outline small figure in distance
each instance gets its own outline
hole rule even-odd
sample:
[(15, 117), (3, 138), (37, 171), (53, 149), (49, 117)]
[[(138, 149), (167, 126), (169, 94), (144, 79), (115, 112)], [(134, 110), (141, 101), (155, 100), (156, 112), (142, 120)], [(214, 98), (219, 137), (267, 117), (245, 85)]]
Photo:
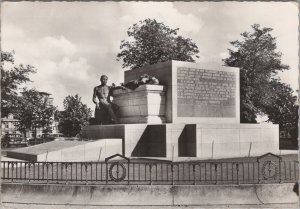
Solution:
[(110, 97), (112, 95), (112, 91), (116, 89), (121, 89), (125, 90), (126, 88), (122, 86), (115, 86), (114, 83), (111, 87), (107, 85), (108, 78), (106, 75), (102, 75), (100, 78), (101, 85), (95, 87), (94, 89), (93, 98), (93, 102), (94, 102), (96, 106), (95, 111), (95, 120), (96, 124), (100, 125), (101, 124), (114, 124), (118, 123), (116, 114), (115, 114), (119, 108), (117, 105), (111, 102)]

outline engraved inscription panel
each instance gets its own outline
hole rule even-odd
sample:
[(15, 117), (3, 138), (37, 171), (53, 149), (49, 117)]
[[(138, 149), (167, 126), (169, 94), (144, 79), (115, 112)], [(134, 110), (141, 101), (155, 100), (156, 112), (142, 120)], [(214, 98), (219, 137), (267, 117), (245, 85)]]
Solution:
[(180, 117), (235, 117), (236, 95), (236, 74), (232, 72), (216, 70), (210, 70), (191, 68), (181, 67), (177, 67), (177, 116)]

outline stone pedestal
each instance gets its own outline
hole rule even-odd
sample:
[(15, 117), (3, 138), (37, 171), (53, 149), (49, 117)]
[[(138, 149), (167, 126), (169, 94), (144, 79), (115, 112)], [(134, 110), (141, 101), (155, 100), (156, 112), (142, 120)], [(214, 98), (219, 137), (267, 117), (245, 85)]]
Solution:
[(181, 124), (131, 124), (109, 125), (97, 125), (84, 127), (82, 134), (83, 138), (96, 139), (118, 138), (123, 139), (123, 152), (126, 157), (153, 157), (162, 158), (195, 157), (199, 159), (212, 159), (255, 156), (259, 156), (269, 152), (276, 154), (280, 154), (279, 143), (278, 125), (244, 124), (216, 124), (212, 125), (204, 124)]
[(166, 122), (165, 114), (166, 110), (166, 86), (158, 85), (142, 85), (137, 88), (133, 90), (128, 89), (124, 90), (119, 89), (114, 91), (113, 94), (114, 100), (112, 101), (120, 107), (118, 114), (119, 122), (123, 124), (141, 123), (152, 124), (160, 124)]

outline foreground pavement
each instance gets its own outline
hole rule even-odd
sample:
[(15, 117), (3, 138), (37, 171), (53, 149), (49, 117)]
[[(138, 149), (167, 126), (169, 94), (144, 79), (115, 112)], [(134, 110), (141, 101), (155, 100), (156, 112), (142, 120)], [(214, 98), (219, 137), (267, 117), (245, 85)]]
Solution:
[(208, 209), (216, 209), (221, 208), (219, 209), (230, 208), (249, 208), (247, 209), (254, 208), (265, 208), (263, 209), (272, 208), (276, 208), (280, 209), (285, 208), (300, 208), (298, 204), (275, 204), (253, 205), (214, 205), (182, 206), (141, 206), (100, 206), (102, 205), (97, 206), (77, 205), (43, 205), (35, 204), (7, 203), (3, 203), (1, 207), (1, 209), (51, 209), (174, 209), (199, 209), (203, 208)]

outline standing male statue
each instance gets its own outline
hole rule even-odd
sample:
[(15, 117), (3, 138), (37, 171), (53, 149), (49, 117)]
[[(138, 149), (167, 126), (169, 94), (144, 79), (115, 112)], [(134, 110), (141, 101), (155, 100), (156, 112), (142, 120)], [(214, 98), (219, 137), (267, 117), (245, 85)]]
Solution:
[(125, 87), (121, 86), (115, 87), (117, 86), (108, 86), (107, 83), (108, 78), (105, 74), (100, 77), (101, 84), (100, 85), (95, 87), (94, 90), (93, 97), (93, 101), (96, 105), (95, 114), (95, 120), (96, 124), (115, 124), (118, 122), (117, 119), (115, 112), (118, 110), (118, 106), (115, 104), (111, 102), (110, 97), (112, 95), (112, 91), (116, 89), (125, 89)]

